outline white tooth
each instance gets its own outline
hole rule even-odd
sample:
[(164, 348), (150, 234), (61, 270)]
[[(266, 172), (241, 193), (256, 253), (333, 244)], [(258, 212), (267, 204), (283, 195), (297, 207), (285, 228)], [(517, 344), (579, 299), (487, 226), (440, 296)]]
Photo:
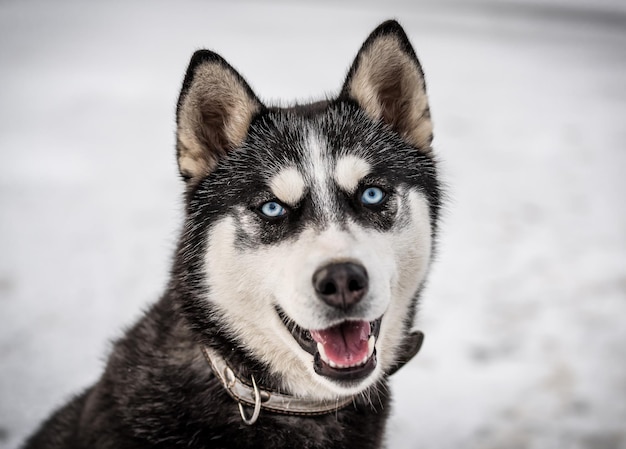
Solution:
[(374, 336), (370, 336), (369, 340), (368, 341), (368, 354), (366, 358), (367, 359), (372, 356), (375, 347), (376, 339)]
[(329, 360), (325, 352), (325, 350), (322, 344), (318, 342), (317, 345), (317, 349), (319, 353), (321, 358), (324, 362), (329, 363)]
[(338, 367), (337, 364), (330, 360), (327, 361), (329, 362), (327, 362), (331, 368), (336, 368)]

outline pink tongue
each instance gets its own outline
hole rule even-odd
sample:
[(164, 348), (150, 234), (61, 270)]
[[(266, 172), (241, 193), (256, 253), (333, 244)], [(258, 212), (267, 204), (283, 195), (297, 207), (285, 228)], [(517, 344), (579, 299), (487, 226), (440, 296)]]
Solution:
[(350, 365), (361, 361), (367, 356), (368, 350), (368, 341), (371, 330), (369, 322), (365, 321), (348, 321), (327, 329), (310, 331), (313, 339), (317, 342), (323, 345), (327, 358), (334, 363), (340, 365)]

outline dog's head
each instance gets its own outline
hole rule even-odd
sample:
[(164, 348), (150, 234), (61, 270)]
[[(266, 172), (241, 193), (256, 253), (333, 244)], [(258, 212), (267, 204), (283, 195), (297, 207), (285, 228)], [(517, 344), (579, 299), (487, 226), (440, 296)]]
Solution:
[(273, 109), (262, 104), (240, 75), (219, 56), (206, 50), (193, 55), (185, 78), (177, 109), (177, 154), (180, 171), (187, 183), (187, 220), (178, 257), (179, 277), (193, 290), (195, 313), (198, 309), (222, 326), (221, 330), (282, 379), (283, 387), (296, 394), (325, 398), (362, 392), (394, 366), (399, 350), (412, 323), (417, 297), (429, 266), (439, 203), (435, 165), (431, 152), (432, 128), (422, 69), (403, 30), (396, 22), (385, 22), (370, 35), (356, 57), (338, 98), (303, 106)]

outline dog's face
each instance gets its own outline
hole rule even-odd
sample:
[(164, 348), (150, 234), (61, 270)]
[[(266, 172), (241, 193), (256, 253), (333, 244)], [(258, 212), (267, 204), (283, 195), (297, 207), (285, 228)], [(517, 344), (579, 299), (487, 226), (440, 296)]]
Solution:
[(399, 24), (385, 23), (364, 43), (338, 99), (313, 105), (284, 109), (264, 107), (239, 75), (218, 56), (209, 52), (197, 52), (190, 64), (178, 107), (178, 164), (189, 185), (189, 214), (181, 257), (188, 257), (195, 273), (194, 282), (202, 284), (202, 298), (230, 336), (283, 380), (284, 387), (293, 393), (325, 399), (361, 392), (373, 384), (392, 367), (412, 321), (418, 292), (428, 269), (439, 200), (434, 162), (430, 153), (431, 126), (421, 68)]

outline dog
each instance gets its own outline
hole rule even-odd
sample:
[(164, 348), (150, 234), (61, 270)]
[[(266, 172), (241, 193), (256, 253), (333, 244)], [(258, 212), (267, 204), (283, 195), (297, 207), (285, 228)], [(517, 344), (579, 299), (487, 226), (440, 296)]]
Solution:
[(255, 448), (382, 448), (390, 404), (388, 377), (414, 356), (422, 345), (423, 333), (411, 330), (417, 305), (433, 256), (442, 193), (432, 146), (432, 125), (423, 71), (405, 32), (396, 21), (386, 21), (373, 31), (357, 54), (338, 96), (314, 103), (275, 108), (262, 103), (239, 73), (217, 54), (203, 49), (193, 54), (183, 82), (176, 113), (178, 169), (185, 183), (185, 219), (165, 295), (114, 345), (101, 379), (51, 416), (25, 443), (24, 449)]

